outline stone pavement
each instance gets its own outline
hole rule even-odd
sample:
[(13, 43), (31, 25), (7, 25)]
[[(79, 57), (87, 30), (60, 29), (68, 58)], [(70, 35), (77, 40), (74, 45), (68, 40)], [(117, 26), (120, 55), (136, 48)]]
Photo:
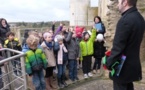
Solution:
[[(79, 75), (78, 75), (80, 79), (80, 80), (74, 83), (73, 83), (69, 80), (66, 82), (70, 85), (66, 88), (60, 90), (113, 90), (113, 85), (111, 80), (103, 76), (103, 72), (100, 74), (96, 74), (91, 78), (87, 79), (83, 79), (83, 75), (81, 69), (79, 72)], [(145, 62), (143, 62), (142, 65), (142, 71), (143, 77), (142, 81), (136, 82), (134, 82), (134, 84), (135, 90), (145, 90)]]

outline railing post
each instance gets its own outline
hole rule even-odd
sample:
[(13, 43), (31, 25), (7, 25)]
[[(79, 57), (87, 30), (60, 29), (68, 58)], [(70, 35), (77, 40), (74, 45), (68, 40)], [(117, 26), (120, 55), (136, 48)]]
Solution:
[(27, 84), (26, 75), (25, 64), (25, 60), (24, 56), (22, 57), (21, 58), (21, 64), (22, 74), (24, 81), (24, 90), (27, 90)]
[[(12, 73), (14, 73), (10, 71), (14, 71), (13, 70), (12, 66), (13, 67), (11, 63), (12, 62), (8, 62), (7, 69), (7, 73), (9, 73), (8, 76), (8, 82), (11, 82), (13, 80), (13, 76)], [(14, 90), (14, 84), (12, 82), (9, 86), (10, 90)], [(11, 57), (10, 52), (11, 51), (7, 51), (7, 58)], [(11, 73), (10, 74), (10, 72), (11, 72)]]

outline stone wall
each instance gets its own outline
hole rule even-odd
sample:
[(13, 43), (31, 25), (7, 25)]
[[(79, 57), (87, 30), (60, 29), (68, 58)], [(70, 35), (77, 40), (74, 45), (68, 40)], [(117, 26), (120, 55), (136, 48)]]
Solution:
[[(107, 18), (108, 19), (102, 20), (107, 22), (105, 23), (107, 32), (106, 35), (106, 39), (107, 43), (106, 44), (109, 48), (110, 50), (112, 47), (112, 43), (114, 38), (115, 28), (116, 30), (116, 25), (120, 17), (120, 15), (117, 8), (117, 4), (116, 0), (110, 0), (109, 2), (106, 0), (108, 4), (107, 5), (103, 7), (98, 7), (105, 10), (108, 9), (108, 13), (107, 11), (106, 15)], [(138, 2), (137, 6), (139, 10), (144, 17), (145, 19), (145, 0), (138, 0)], [(143, 59), (145, 62), (145, 36), (144, 34), (144, 38), (142, 42), (140, 56), (142, 61)]]

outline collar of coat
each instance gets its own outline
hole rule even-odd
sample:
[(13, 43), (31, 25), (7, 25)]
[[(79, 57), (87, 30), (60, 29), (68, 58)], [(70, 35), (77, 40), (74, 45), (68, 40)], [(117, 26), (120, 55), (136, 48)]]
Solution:
[(137, 11), (137, 8), (136, 7), (132, 7), (130, 8), (124, 12), (123, 11), (122, 16), (129, 13), (136, 11)]

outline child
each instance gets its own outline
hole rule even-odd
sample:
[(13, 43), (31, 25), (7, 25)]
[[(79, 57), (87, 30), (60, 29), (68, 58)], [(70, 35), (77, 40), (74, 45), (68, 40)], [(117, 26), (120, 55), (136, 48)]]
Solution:
[(45, 55), (42, 50), (43, 49), (39, 49), (38, 46), (39, 42), (39, 38), (33, 35), (31, 35), (27, 38), (26, 43), (28, 46), (29, 47), (23, 47), (23, 50), (22, 51), (26, 53), (25, 60), (26, 58), (26, 71), (28, 75), (29, 73), (29, 76), (32, 76), (32, 81), (35, 87), (35, 90), (46, 90), (46, 86), (43, 72), (44, 71), (42, 70), (47, 68), (47, 63)]
[(84, 32), (83, 35), (83, 39), (80, 43), (81, 57), (82, 61), (82, 65), (84, 76), (85, 79), (89, 77), (87, 76), (92, 77), (91, 69), (92, 57), (92, 56), (94, 52), (93, 45), (96, 35), (96, 29), (94, 29), (92, 30), (92, 34), (90, 37), (89, 32)]
[[(21, 51), (22, 49), (18, 39), (16, 37), (15, 39), (15, 34), (13, 32), (10, 32), (6, 33), (6, 35), (7, 39), (5, 40), (4, 47), (7, 48), (13, 49), (16, 50)], [(14, 71), (14, 74), (18, 76), (19, 75), (21, 75), (21, 71), (20, 68), (21, 70), (20, 58), (18, 58), (16, 59), (11, 61), (12, 64), (14, 68), (13, 67)], [(11, 56), (18, 55), (16, 53), (11, 52), (10, 54)], [(18, 65), (18, 69), (17, 67)]]
[[(85, 28), (83, 27), (76, 26), (75, 28), (76, 38), (79, 43), (81, 42), (82, 38), (82, 34)], [(81, 66), (82, 64), (81, 60), (78, 60), (77, 63), (77, 69), (79, 69), (83, 67)]]
[(56, 66), (56, 60), (54, 54), (54, 50), (53, 52), (54, 48), (53, 49), (54, 45), (54, 42), (52, 40), (52, 34), (47, 32), (46, 31), (43, 35), (44, 40), (41, 45), (46, 56), (48, 60), (48, 67), (46, 69), (46, 76), (45, 74), (46, 81), (47, 85), (46, 83), (47, 86), (46, 86), (48, 90), (52, 90), (52, 88), (56, 88), (56, 85), (53, 85), (53, 70)]
[(76, 34), (74, 29), (72, 28), (71, 27), (69, 33), (68, 31), (67, 42), (66, 40), (67, 44), (66, 43), (68, 51), (69, 66), (69, 77), (73, 83), (75, 80), (79, 80), (77, 76), (77, 62), (79, 59), (79, 43), (76, 38)]
[(97, 73), (100, 73), (100, 69), (102, 57), (104, 57), (106, 49), (104, 46), (104, 41), (103, 34), (98, 34), (94, 43), (94, 52), (95, 62), (93, 68), (93, 73), (96, 74), (96, 64), (97, 66)]
[(65, 81), (65, 69), (66, 55), (67, 51), (68, 52), (66, 48), (63, 43), (63, 36), (62, 35), (58, 35), (54, 38), (56, 38), (58, 43), (59, 43), (59, 51), (57, 53), (57, 61), (58, 75), (57, 73), (58, 81), (58, 86), (61, 88), (65, 87), (63, 86), (67, 86), (67, 85)]

